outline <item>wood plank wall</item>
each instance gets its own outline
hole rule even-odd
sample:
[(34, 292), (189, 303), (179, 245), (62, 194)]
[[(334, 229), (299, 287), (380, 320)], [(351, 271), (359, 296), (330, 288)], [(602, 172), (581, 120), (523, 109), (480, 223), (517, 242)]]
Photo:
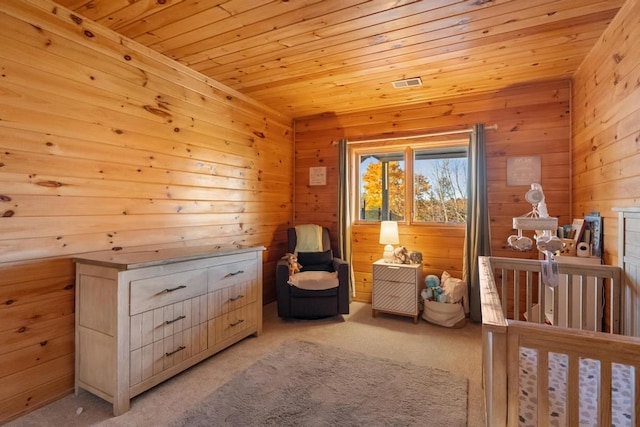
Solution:
[(73, 391), (74, 268), (70, 257), (81, 252), (153, 245), (265, 245), (264, 294), (266, 301), (275, 299), (275, 262), (286, 250), (286, 229), (292, 222), (293, 131), (290, 119), (188, 69), (45, 0), (0, 1), (0, 424)]
[[(506, 247), (506, 239), (512, 233), (512, 217), (528, 213), (532, 207), (523, 199), (528, 186), (506, 186), (506, 165), (508, 157), (540, 156), (542, 167), (542, 181), (550, 214), (558, 217), (561, 224), (570, 222), (570, 121), (569, 104), (571, 87), (569, 81), (554, 81), (507, 89), (497, 92), (471, 96), (460, 96), (452, 99), (407, 107), (336, 116), (329, 113), (319, 116), (295, 120), (295, 164), (294, 207), (296, 224), (317, 223), (330, 228), (334, 241), (337, 241), (337, 198), (338, 148), (331, 142), (342, 138), (355, 140), (468, 128), (476, 123), (497, 124), (499, 129), (486, 131), (489, 205), (493, 254), (499, 256), (538, 257), (536, 252), (516, 253)], [(464, 231), (463, 227), (447, 227), (428, 225), (400, 225), (400, 243), (410, 249), (423, 252), (423, 273), (440, 275), (445, 270), (461, 278)], [(382, 246), (378, 244), (379, 225), (356, 224), (353, 228), (353, 266), (355, 274), (356, 300), (371, 302), (371, 263), (382, 256)], [(309, 167), (327, 166), (327, 186), (309, 186)]]
[(612, 211), (612, 207), (640, 206), (640, 0), (628, 0), (619, 12), (576, 74), (572, 108), (573, 138), (572, 146), (573, 172), (573, 212), (576, 217), (598, 210), (603, 217), (605, 264), (618, 265), (618, 244), (617, 213)]

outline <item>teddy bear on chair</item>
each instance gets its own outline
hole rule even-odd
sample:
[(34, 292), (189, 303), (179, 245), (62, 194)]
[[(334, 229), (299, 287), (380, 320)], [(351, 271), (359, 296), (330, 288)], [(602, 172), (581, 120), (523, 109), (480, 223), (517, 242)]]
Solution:
[(281, 258), (288, 261), (289, 269), (289, 280), (292, 280), (293, 275), (301, 271), (302, 266), (298, 262), (297, 256), (296, 255), (291, 253), (287, 253), (286, 255)]

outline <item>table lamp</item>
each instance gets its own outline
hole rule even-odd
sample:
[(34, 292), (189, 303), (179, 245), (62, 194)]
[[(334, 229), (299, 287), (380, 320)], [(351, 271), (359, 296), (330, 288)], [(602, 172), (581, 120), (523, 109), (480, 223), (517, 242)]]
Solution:
[(385, 244), (383, 255), (383, 259), (385, 262), (392, 263), (394, 258), (394, 249), (393, 245), (399, 243), (399, 239), (397, 222), (393, 221), (381, 221), (379, 244)]

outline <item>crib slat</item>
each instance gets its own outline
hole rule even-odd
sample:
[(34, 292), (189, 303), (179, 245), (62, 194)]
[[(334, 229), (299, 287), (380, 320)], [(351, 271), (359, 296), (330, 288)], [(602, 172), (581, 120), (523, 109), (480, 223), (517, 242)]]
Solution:
[(514, 293), (514, 314), (513, 319), (518, 320), (520, 320), (519, 299), (520, 291), (520, 271), (516, 270), (514, 270), (514, 287), (513, 285)]
[(577, 356), (573, 355), (569, 355), (569, 361), (567, 369), (566, 410), (566, 426), (574, 426), (579, 424), (579, 360)]
[[(638, 293), (637, 285), (632, 285), (631, 293), (630, 295), (632, 303), (631, 315), (633, 320), (631, 331), (631, 336), (635, 337), (640, 336), (640, 298), (637, 297)], [(639, 282), (637, 280), (638, 276), (638, 267), (634, 265), (633, 272), (633, 277), (637, 278), (631, 283), (635, 284)]]
[(526, 312), (528, 313), (532, 313), (532, 309), (533, 305), (532, 300), (532, 279), (533, 275), (531, 271), (527, 271), (526, 274)]
[(508, 405), (507, 406), (507, 426), (511, 427), (515, 427), (519, 426), (519, 406), (520, 384), (519, 370), (520, 362), (520, 347), (518, 333), (514, 334), (507, 334), (507, 351), (505, 356), (512, 355), (512, 357), (506, 357), (507, 387), (506, 393)]
[(501, 271), (502, 283), (502, 292), (501, 297), (502, 301), (502, 308), (504, 316), (507, 317), (507, 302), (509, 298), (508, 287), (508, 274), (507, 270), (503, 268)]
[(634, 378), (632, 402), (633, 402), (633, 409), (632, 413), (634, 417), (632, 421), (631, 425), (637, 425), (640, 421), (640, 376), (638, 370), (640, 366), (636, 365), (632, 367), (633, 369), (633, 374)]
[(546, 320), (546, 309), (545, 286), (542, 279), (542, 275), (538, 273), (538, 299), (539, 319), (539, 323), (544, 324)]
[(537, 399), (538, 403), (537, 408), (537, 426), (549, 426), (549, 379), (548, 363), (549, 355), (547, 351), (540, 349), (537, 352)]
[(608, 301), (611, 301), (611, 308), (609, 311), (609, 316), (610, 333), (618, 334), (622, 334), (621, 320), (622, 306), (623, 308), (622, 302), (620, 276), (619, 270), (614, 277), (608, 280), (609, 284), (610, 293)]
[(599, 425), (604, 426), (612, 426), (612, 411), (611, 407), (612, 403), (612, 392), (611, 388), (612, 380), (612, 364), (608, 361), (601, 361), (600, 372), (599, 395)]
[[(603, 313), (598, 311), (598, 287), (600, 287), (600, 280), (597, 276), (593, 280), (593, 305), (591, 308), (587, 303), (589, 295), (589, 290), (587, 284), (589, 280), (587, 276), (580, 276), (580, 310), (578, 313), (578, 327), (581, 329), (586, 329), (587, 313)], [(593, 322), (592, 332), (598, 330), (598, 323), (597, 321), (598, 317), (597, 315), (593, 317), (597, 320)]]
[[(565, 311), (566, 319), (563, 319), (564, 323), (560, 322), (557, 324), (563, 324), (567, 327), (577, 327), (576, 325), (572, 325), (573, 319), (573, 311), (574, 305), (572, 301), (573, 292), (571, 288), (574, 282), (572, 273), (565, 276), (565, 283), (563, 287), (564, 291), (564, 296), (563, 294), (562, 299), (565, 303)], [(553, 302), (557, 305), (561, 298), (559, 298)]]

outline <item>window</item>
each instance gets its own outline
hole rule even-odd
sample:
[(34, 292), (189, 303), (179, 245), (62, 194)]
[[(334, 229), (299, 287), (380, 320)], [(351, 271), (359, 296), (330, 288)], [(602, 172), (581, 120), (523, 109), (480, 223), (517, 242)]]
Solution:
[(385, 220), (404, 221), (409, 217), (413, 223), (436, 223), (457, 224), (466, 222), (467, 204), (467, 141), (459, 142), (455, 144), (418, 144), (407, 147), (359, 148), (354, 150), (358, 170), (357, 177), (358, 217), (360, 221), (380, 221)]
[(360, 219), (378, 221), (386, 220), (403, 221), (405, 217), (405, 164), (403, 152), (394, 152), (390, 153), (361, 154), (359, 163), (360, 179)]
[(414, 152), (413, 221), (420, 222), (465, 223), (467, 210), (467, 149), (458, 147), (454, 149), (418, 150)]

